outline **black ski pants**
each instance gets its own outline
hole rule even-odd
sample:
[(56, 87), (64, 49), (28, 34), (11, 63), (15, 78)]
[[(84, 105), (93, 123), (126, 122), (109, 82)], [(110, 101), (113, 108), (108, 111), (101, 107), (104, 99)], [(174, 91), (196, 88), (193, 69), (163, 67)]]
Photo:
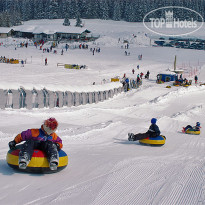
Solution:
[(145, 133), (141, 133), (135, 134), (133, 139), (135, 139), (133, 141), (141, 140), (149, 137), (157, 137), (157, 134), (155, 133), (153, 133), (149, 131)]
[(29, 160), (31, 160), (34, 150), (34, 149), (38, 149), (44, 151), (47, 156), (48, 161), (50, 162), (51, 157), (58, 159), (58, 152), (56, 144), (51, 141), (41, 141), (27, 140), (22, 146), (19, 154), (19, 158), (22, 154), (23, 157), (23, 153), (26, 152), (28, 154)]

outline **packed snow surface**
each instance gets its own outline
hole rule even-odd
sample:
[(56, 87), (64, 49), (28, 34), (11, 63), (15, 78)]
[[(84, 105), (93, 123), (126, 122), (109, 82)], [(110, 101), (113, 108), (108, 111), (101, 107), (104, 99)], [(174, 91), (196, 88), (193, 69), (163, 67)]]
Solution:
[[(15, 110), (0, 110), (0, 182), (0, 204), (4, 205), (65, 204), (78, 205), (131, 204), (135, 205), (148, 204), (158, 205), (179, 204), (205, 204), (205, 137), (204, 133), (205, 115), (205, 86), (199, 86), (205, 82), (205, 68), (204, 51), (154, 47), (150, 46), (150, 40), (145, 35), (148, 31), (139, 23), (132, 23), (96, 20), (85, 20), (86, 28), (102, 36), (97, 41), (89, 44), (88, 50), (75, 48), (73, 43), (66, 53), (63, 43), (58, 45), (57, 54), (52, 53), (43, 53), (40, 49), (33, 46), (31, 42), (27, 49), (19, 47), (19, 43), (28, 40), (18, 39), (0, 39), (0, 56), (27, 60), (23, 68), (20, 63), (15, 65), (0, 63), (0, 88), (5, 89), (11, 88), (17, 89), (21, 86), (29, 89), (46, 87), (51, 90), (66, 90), (77, 91), (101, 89), (105, 90), (109, 87), (119, 86), (111, 83), (109, 78), (126, 75), (131, 78), (135, 78), (141, 72), (145, 73), (150, 70), (150, 79), (143, 79), (141, 87), (118, 95), (104, 102), (74, 107), (29, 110), (25, 109)], [(9, 143), (18, 133), (29, 128), (39, 128), (44, 120), (49, 117), (55, 117), (59, 123), (57, 133), (63, 140), (63, 150), (68, 154), (69, 162), (67, 168), (58, 173), (50, 174), (42, 174), (22, 173), (12, 169), (7, 165), (6, 158)], [(146, 132), (153, 117), (158, 119), (157, 123), (162, 133), (167, 138), (165, 146), (160, 147), (143, 146), (137, 142), (128, 142), (127, 137), (127, 132)], [(184, 70), (184, 77), (194, 82), (188, 87), (175, 87), (170, 83), (156, 84), (156, 77), (158, 73), (173, 70), (175, 54), (177, 58), (177, 67)], [(198, 120), (201, 124), (201, 135), (186, 135), (181, 132), (182, 128), (188, 124), (194, 125)], [(57, 67), (57, 63), (86, 65), (88, 69), (74, 70)], [(129, 56), (125, 56), (124, 39), (129, 42)], [(101, 47), (101, 52), (93, 54), (89, 48)], [(196, 73), (200, 79), (196, 85), (193, 79)], [(44, 66), (44, 60), (47, 56), (48, 66)], [(137, 58), (141, 53), (143, 57), (140, 62)], [(46, 43), (43, 48), (49, 48), (50, 44)], [(131, 74), (134, 67), (136, 74)], [(141, 65), (138, 71), (136, 65)], [(64, 54), (60, 55), (63, 48)], [(171, 84), (171, 88), (165, 87)]]

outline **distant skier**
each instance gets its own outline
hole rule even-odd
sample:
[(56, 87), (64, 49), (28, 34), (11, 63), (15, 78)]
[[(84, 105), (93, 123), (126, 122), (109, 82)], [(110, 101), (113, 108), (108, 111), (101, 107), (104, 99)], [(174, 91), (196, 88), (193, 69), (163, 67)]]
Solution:
[(128, 140), (131, 141), (135, 141), (143, 139), (150, 137), (152, 137), (152, 138), (156, 137), (160, 135), (160, 131), (158, 126), (156, 124), (157, 120), (156, 118), (152, 118), (151, 120), (151, 124), (148, 131), (145, 133), (137, 133), (139, 134), (128, 133)]
[(59, 162), (58, 149), (59, 151), (62, 147), (62, 140), (57, 135), (55, 132), (58, 126), (58, 123), (55, 118), (50, 118), (46, 120), (45, 120), (40, 129), (29, 129), (18, 134), (13, 141), (9, 142), (9, 145), (10, 149), (15, 149), (15, 145), (22, 142), (22, 140), (26, 142), (23, 144), (19, 153), (19, 168), (22, 169), (26, 169), (26, 168), (30, 161), (32, 157), (34, 150), (34, 149), (38, 149), (42, 150), (46, 153), (49, 164), (51, 170), (56, 170)]
[(135, 72), (135, 70), (133, 68), (132, 71), (133, 75)]

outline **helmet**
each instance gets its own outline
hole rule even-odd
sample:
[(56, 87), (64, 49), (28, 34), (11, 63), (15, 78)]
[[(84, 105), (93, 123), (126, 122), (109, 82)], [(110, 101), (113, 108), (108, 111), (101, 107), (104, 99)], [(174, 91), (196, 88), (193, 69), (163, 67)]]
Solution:
[(152, 124), (156, 124), (157, 120), (156, 118), (152, 118), (151, 121)]
[(198, 122), (197, 121), (196, 126), (200, 127), (200, 123)]
[(47, 132), (46, 133), (50, 135), (51, 134), (56, 131), (57, 127), (58, 127), (58, 123), (56, 119), (54, 118), (50, 118), (46, 120), (45, 120), (43, 125), (43, 129)]

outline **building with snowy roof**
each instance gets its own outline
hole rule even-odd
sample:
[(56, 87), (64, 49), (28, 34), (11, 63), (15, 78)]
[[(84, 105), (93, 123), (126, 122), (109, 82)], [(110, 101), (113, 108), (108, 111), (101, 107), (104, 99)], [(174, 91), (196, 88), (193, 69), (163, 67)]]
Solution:
[(12, 35), (14, 31), (14, 30), (8, 27), (0, 27), (0, 38), (6, 38), (12, 36)]
[[(92, 38), (91, 31), (90, 31), (83, 27), (69, 26), (65, 26), (59, 21), (49, 20), (45, 19), (47, 20), (34, 20), (26, 22), (22, 25), (11, 27), (13, 28), (9, 30), (13, 30), (13, 36), (15, 37), (19, 37), (32, 39), (37, 40), (48, 40), (52, 41), (61, 40), (86, 40), (86, 38)], [(4, 37), (8, 37), (2, 33), (0, 28), (0, 35), (3, 35)]]

